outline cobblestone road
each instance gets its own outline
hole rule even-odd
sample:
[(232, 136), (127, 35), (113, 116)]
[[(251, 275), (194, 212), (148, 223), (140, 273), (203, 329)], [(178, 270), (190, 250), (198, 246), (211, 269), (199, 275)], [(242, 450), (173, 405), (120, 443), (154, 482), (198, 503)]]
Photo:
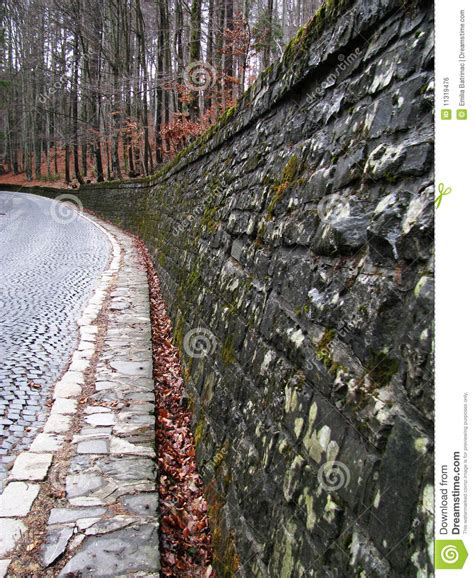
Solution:
[(21, 451), (28, 448), (45, 419), (44, 405), (52, 385), (61, 375), (77, 341), (77, 321), (94, 288), (97, 278), (107, 265), (110, 253), (110, 244), (106, 236), (87, 219), (47, 199), (24, 193), (0, 192), (0, 491), (7, 472), (7, 464)]

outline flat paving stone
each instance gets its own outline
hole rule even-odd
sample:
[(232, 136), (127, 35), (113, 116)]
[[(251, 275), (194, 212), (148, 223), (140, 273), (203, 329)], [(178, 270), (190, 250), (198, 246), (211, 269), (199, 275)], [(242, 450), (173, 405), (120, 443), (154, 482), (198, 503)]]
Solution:
[(138, 432), (144, 431), (144, 428), (148, 428), (152, 426), (147, 422), (149, 421), (139, 420), (134, 421), (133, 423), (127, 423), (117, 424), (113, 429), (113, 433), (117, 436), (122, 437), (126, 437), (134, 434)]
[(77, 453), (82, 454), (107, 454), (109, 450), (108, 449), (108, 444), (106, 440), (102, 439), (97, 439), (99, 440), (83, 441), (77, 444)]
[[(135, 413), (128, 410), (127, 411), (123, 411), (118, 414), (117, 420), (119, 424), (130, 424), (146, 426), (153, 426), (154, 422), (154, 416), (146, 414)], [(116, 426), (119, 427), (119, 425)]]
[(153, 458), (155, 455), (155, 450), (152, 448), (133, 444), (124, 439), (113, 436), (111, 440), (110, 445), (110, 450), (111, 454), (128, 454), (142, 456), (147, 456)]
[(137, 522), (137, 518), (123, 515), (119, 515), (112, 518), (104, 519), (98, 521), (85, 530), (85, 535), (96, 535), (109, 533), (129, 526)]
[(12, 479), (19, 480), (35, 480), (40, 481), (45, 479), (49, 468), (52, 462), (53, 455), (48, 453), (40, 454), (29, 452), (22, 452), (17, 458), (12, 469), (11, 475)]
[(0, 578), (3, 578), (8, 575), (7, 574), (8, 568), (10, 564), (11, 560), (12, 559), (3, 559), (5, 560), (0, 560)]
[(79, 359), (81, 360), (77, 359), (71, 363), (70, 368), (71, 371), (83, 371), (87, 369), (90, 364), (90, 360)]
[(80, 430), (79, 435), (83, 436), (98, 435), (105, 436), (109, 436), (112, 432), (112, 428), (110, 427), (85, 427)]
[(122, 529), (105, 535), (87, 537), (81, 545), (79, 552), (73, 556), (60, 573), (58, 577), (66, 577), (70, 574), (81, 573), (85, 575), (103, 578), (114, 578), (121, 575), (129, 575), (135, 572), (158, 572), (159, 565), (158, 534), (157, 524), (146, 524), (135, 527)]
[(82, 389), (81, 385), (74, 383), (58, 383), (55, 388), (54, 393), (55, 398), (60, 397), (69, 398), (74, 397), (78, 397), (81, 393)]
[(116, 420), (115, 415), (111, 413), (103, 414), (105, 413), (98, 413), (96, 414), (88, 415), (85, 420), (86, 423), (90, 425), (103, 426), (111, 426), (115, 424)]
[(56, 508), (52, 509), (49, 517), (48, 524), (52, 525), (57, 524), (62, 524), (76, 521), (87, 518), (94, 518), (102, 516), (106, 512), (106, 508), (88, 507), (82, 508)]
[(114, 389), (121, 385), (116, 382), (108, 381), (102, 381), (96, 383), (96, 390), (98, 391), (105, 390)]
[(54, 563), (64, 552), (66, 549), (69, 541), (74, 532), (74, 528), (64, 527), (66, 528), (49, 529), (46, 541), (41, 550), (41, 558), (44, 566), (47, 567)]
[(109, 408), (98, 406), (89, 406), (84, 409), (84, 413), (88, 415), (92, 414), (103, 413), (111, 413), (111, 411)]
[(57, 413), (52, 413), (48, 418), (45, 425), (44, 430), (45, 433), (65, 433), (69, 431), (71, 424), (71, 415), (64, 415)]
[(113, 459), (106, 461), (100, 465), (101, 470), (107, 475), (118, 481), (136, 481), (140, 480), (149, 481), (155, 481), (157, 469), (155, 463), (150, 459), (134, 457), (130, 456), (128, 459), (124, 457)]
[(59, 450), (62, 445), (64, 441), (64, 436), (52, 434), (44, 433), (39, 433), (31, 445), (30, 452), (41, 453), (55, 452)]
[[(95, 440), (104, 440), (108, 441), (110, 436), (106, 434), (101, 431), (92, 431), (89, 433), (85, 433), (81, 430), (79, 434), (73, 436), (72, 443), (74, 444), (78, 444), (81, 442), (89, 442)], [(104, 428), (97, 428), (98, 430), (102, 430)]]
[(75, 414), (77, 410), (77, 402), (75, 399), (65, 398), (61, 398), (57, 397), (52, 407), (51, 412), (53, 414), (65, 414), (63, 415)]
[(121, 496), (120, 501), (128, 511), (143, 516), (157, 516), (159, 498), (157, 493), (142, 493), (144, 494), (130, 495)]
[[(70, 384), (83, 386), (84, 382), (84, 378), (85, 379), (83, 371), (76, 371), (69, 369), (68, 370), (58, 383), (59, 384)], [(93, 329), (93, 327), (89, 327), (88, 329)]]
[(85, 518), (77, 521), (76, 526), (79, 531), (83, 531), (86, 530), (95, 524), (101, 519), (96, 517), (94, 518)]
[(105, 482), (103, 477), (97, 474), (92, 474), (84, 473), (86, 474), (71, 475), (66, 477), (66, 490), (68, 498), (74, 498), (84, 496), (101, 488)]
[(22, 521), (14, 519), (5, 518), (1, 520), (0, 545), (0, 557), (4, 557), (9, 552), (13, 549), (20, 538), (26, 531), (26, 526)]
[(132, 376), (142, 376), (151, 377), (152, 373), (152, 361), (142, 362), (120, 362), (111, 362), (110, 366), (119, 373)]
[(0, 496), (0, 518), (9, 517), (25, 517), (30, 511), (34, 501), (38, 495), (40, 489), (40, 485), (23, 482), (10, 482), (6, 487), (4, 491)]

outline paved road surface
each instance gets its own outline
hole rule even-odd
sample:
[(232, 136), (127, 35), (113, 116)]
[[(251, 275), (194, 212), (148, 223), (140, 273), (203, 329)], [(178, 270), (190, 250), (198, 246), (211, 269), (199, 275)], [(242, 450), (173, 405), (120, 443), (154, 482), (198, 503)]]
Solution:
[[(96, 280), (109, 261), (110, 245), (106, 236), (94, 225), (75, 211), (65, 211), (62, 205), (33, 194), (0, 192), (0, 492), (6, 473), (6, 464), (20, 451), (27, 448), (44, 422), (44, 403), (52, 385), (65, 369), (65, 365), (76, 344), (76, 322), (91, 295)], [(41, 388), (32, 387), (32, 383), (39, 384)]]

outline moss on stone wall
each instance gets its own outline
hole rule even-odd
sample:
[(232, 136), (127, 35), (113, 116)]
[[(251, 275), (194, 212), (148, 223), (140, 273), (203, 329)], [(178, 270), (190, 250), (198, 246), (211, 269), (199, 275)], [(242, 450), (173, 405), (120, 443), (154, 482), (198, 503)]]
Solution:
[(286, 192), (296, 183), (296, 179), (301, 169), (301, 164), (296, 154), (292, 154), (283, 169), (281, 177), (274, 182), (272, 189), (273, 193), (268, 206), (267, 213), (267, 220), (274, 218), (274, 211), (283, 198)]
[(343, 11), (353, 4), (353, 0), (325, 0), (312, 18), (305, 25), (301, 27), (285, 49), (283, 56), (283, 60), (288, 67), (297, 61), (306, 56), (310, 46), (323, 31), (325, 29), (329, 29), (331, 25)]
[(205, 494), (209, 503), (208, 514), (212, 530), (212, 539), (214, 550), (213, 566), (217, 571), (219, 576), (226, 578), (235, 578), (241, 565), (239, 556), (236, 546), (236, 536), (233, 530), (229, 531), (225, 528), (223, 518), (223, 511), (225, 504), (221, 494), (216, 488), (216, 484), (212, 483), (205, 488)]
[(235, 354), (236, 354), (235, 350), (234, 339), (232, 335), (228, 335), (225, 339), (222, 348), (222, 358), (224, 365), (229, 365), (233, 364), (236, 360)]

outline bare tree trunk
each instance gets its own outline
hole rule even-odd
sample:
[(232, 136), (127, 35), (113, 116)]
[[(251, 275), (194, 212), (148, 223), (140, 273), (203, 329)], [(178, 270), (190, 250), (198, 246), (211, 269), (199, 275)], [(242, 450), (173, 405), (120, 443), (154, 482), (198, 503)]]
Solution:
[(66, 143), (65, 148), (65, 180), (68, 185), (71, 181), (70, 172), (70, 147), (69, 143)]
[(79, 67), (79, 37), (77, 29), (74, 36), (74, 56), (75, 54), (74, 63), (73, 78), (72, 101), (73, 125), (73, 153), (75, 177), (80, 184), (84, 183), (83, 179), (81, 175), (79, 160), (79, 146), (78, 139), (79, 141), (78, 118), (78, 89)]
[(234, 63), (233, 44), (231, 39), (231, 35), (234, 29), (234, 0), (226, 0), (226, 29), (228, 32), (224, 40), (225, 44), (224, 59), (225, 89), (225, 105), (227, 106), (228, 101), (233, 99), (234, 83), (233, 85), (234, 71)]
[[(191, 10), (191, 33), (189, 47), (189, 61), (191, 66), (196, 66), (196, 64), (201, 58), (201, 31), (202, 9), (202, 4), (201, 0), (193, 0)], [(192, 90), (190, 105), (190, 114), (191, 120), (196, 120), (199, 115), (199, 92), (196, 90)]]
[(271, 61), (271, 50), (273, 39), (273, 14), (274, 0), (268, 0), (267, 9), (267, 26), (263, 57), (263, 67), (265, 68), (269, 66)]
[(144, 159), (145, 173), (148, 175), (151, 169), (152, 162), (151, 151), (149, 140), (148, 111), (148, 74), (146, 58), (145, 31), (142, 10), (141, 12), (140, 0), (136, 0), (137, 24), (137, 28), (139, 47), (139, 52), (143, 77), (143, 93), (142, 97), (143, 105), (143, 116), (144, 138)]

